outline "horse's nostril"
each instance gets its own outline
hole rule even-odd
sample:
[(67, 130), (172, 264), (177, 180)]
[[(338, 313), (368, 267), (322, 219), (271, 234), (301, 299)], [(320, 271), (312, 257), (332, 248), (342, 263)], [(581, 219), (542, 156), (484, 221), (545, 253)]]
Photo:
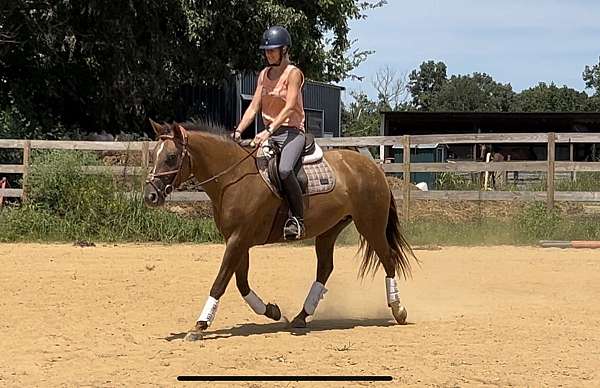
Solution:
[(158, 198), (156, 194), (157, 193), (151, 193), (148, 196), (148, 200), (149, 198), (150, 202), (155, 203), (157, 202)]

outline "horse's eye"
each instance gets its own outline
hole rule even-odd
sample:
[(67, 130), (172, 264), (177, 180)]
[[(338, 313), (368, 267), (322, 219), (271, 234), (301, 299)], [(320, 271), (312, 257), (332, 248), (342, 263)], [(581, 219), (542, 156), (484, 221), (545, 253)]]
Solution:
[(176, 155), (172, 154), (167, 156), (167, 162), (172, 162), (176, 161)]

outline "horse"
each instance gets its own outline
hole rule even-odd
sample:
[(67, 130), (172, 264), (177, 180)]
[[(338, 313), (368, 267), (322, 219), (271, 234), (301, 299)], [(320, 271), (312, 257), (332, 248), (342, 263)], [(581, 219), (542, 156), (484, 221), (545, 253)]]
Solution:
[[(240, 294), (255, 313), (276, 321), (281, 320), (281, 312), (277, 304), (264, 302), (250, 287), (248, 280), (249, 264), (249, 249), (254, 246), (283, 242), (283, 230), (278, 228), (276, 233), (272, 232), (284, 203), (282, 199), (273, 193), (259, 174), (257, 163), (257, 148), (243, 146), (231, 138), (229, 130), (205, 122), (167, 123), (160, 124), (149, 120), (159, 140), (152, 154), (154, 163), (145, 183), (143, 197), (146, 205), (152, 207), (163, 205), (167, 196), (177, 187), (192, 177), (197, 179), (211, 200), (215, 225), (224, 237), (226, 245), (220, 268), (212, 285), (205, 305), (192, 329), (188, 331), (185, 340), (199, 340), (214, 321), (220, 299), (234, 274)], [(384, 269), (388, 307), (398, 324), (406, 324), (407, 311), (400, 301), (396, 275), (411, 276), (411, 261), (419, 262), (401, 231), (395, 202), (382, 169), (365, 156), (353, 150), (338, 149), (324, 151), (323, 156), (335, 174), (336, 180), (334, 188), (326, 193), (303, 196), (305, 211), (305, 239), (315, 238), (317, 261), (316, 279), (311, 287), (302, 309), (290, 323), (292, 328), (302, 328), (307, 326), (306, 318), (313, 315), (326, 290), (325, 285), (334, 267), (333, 260), (334, 244), (341, 231), (353, 221), (360, 236), (359, 252), (363, 254), (358, 276), (362, 278), (372, 271), (373, 277), (381, 265)]]
[[(489, 152), (491, 162), (517, 161), (528, 160), (536, 160), (538, 159), (532, 144), (479, 144), (480, 153), (479, 160), (488, 162), (487, 155)], [(507, 173), (506, 171), (493, 171), (488, 173), (491, 179), (491, 186), (495, 189), (500, 188), (506, 183)], [(513, 173), (515, 182), (518, 180), (518, 170)], [(480, 173), (480, 182), (483, 182), (484, 173)]]

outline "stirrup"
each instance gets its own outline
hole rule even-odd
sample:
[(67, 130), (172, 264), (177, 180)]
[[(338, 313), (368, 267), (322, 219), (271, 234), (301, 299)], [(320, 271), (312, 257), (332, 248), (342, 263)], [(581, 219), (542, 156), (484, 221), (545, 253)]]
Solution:
[(290, 217), (286, 222), (283, 229), (284, 240), (301, 240), (304, 236), (304, 227), (303, 223), (296, 217)]

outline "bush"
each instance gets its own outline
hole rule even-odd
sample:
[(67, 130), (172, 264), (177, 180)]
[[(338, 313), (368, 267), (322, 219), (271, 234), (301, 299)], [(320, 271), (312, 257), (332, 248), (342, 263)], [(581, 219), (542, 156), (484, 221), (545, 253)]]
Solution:
[(223, 240), (212, 219), (202, 218), (190, 219), (164, 210), (147, 208), (142, 202), (141, 193), (137, 192), (131, 196), (123, 195), (109, 172), (91, 175), (83, 173), (82, 167), (101, 164), (95, 153), (87, 153), (72, 151), (52, 151), (33, 154), (28, 185), (29, 201), (19, 208), (9, 207), (0, 210), (0, 223), (4, 226), (0, 232), (0, 241), (62, 241), (85, 240), (116, 241), (206, 242), (219, 242)]

